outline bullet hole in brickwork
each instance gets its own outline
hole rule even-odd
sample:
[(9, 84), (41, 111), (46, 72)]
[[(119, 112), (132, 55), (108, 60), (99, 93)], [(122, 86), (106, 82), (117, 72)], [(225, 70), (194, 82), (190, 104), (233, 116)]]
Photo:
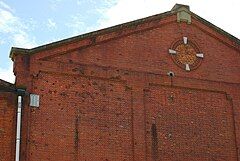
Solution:
[(125, 87), (125, 91), (133, 90), (132, 89), (132, 87), (126, 86)]
[(68, 63), (73, 63), (73, 61), (71, 60), (67, 60), (70, 62)]
[(116, 115), (118, 118), (121, 114), (120, 113), (116, 113)]
[(173, 103), (174, 102), (174, 98), (173, 95), (169, 95), (171, 96), (167, 96), (169, 97), (167, 98), (170, 103)]
[(63, 110), (64, 108), (63, 107), (59, 110)]
[(52, 85), (55, 85), (55, 83), (52, 83)]
[(63, 92), (59, 94), (62, 96), (67, 96), (66, 92)]
[(105, 85), (101, 85), (100, 84), (99, 89), (102, 93), (105, 93), (107, 89), (106, 89)]
[(172, 138), (172, 134), (170, 133), (166, 136), (171, 139)]
[(121, 79), (121, 76), (119, 75), (115, 75), (117, 76), (111, 76), (110, 79)]
[(65, 86), (66, 89), (68, 89), (72, 86), (68, 84), (68, 85)]
[(77, 72), (77, 70), (79, 69), (76, 68), (72, 69), (72, 72)]
[(118, 102), (119, 101), (123, 101), (123, 98), (117, 97)]
[(49, 90), (48, 93), (53, 94), (54, 92), (55, 91)]

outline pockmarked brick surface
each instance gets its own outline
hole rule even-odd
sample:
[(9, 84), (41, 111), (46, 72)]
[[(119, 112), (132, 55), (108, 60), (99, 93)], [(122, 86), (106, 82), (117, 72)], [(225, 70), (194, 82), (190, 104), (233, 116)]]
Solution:
[[(29, 107), (27, 100), (23, 114), (23, 120), (21, 152), (21, 159), (25, 161), (58, 160), (97, 160), (113, 161), (124, 160), (179, 160), (184, 161), (193, 160), (220, 160), (237, 161), (240, 155), (239, 149), (240, 143), (240, 52), (240, 46), (227, 37), (192, 16), (192, 24), (176, 21), (176, 14), (162, 18), (144, 22), (135, 26), (126, 27), (107, 33), (92, 36), (82, 40), (70, 42), (63, 45), (42, 50), (32, 55), (17, 54), (14, 58), (14, 71), (17, 77), (16, 86), (25, 86), (28, 92), (40, 94), (40, 108)], [(181, 40), (183, 36), (196, 43), (200, 51), (204, 53), (204, 57), (197, 69), (189, 72), (177, 66), (167, 51), (175, 41)], [(168, 71), (174, 72), (174, 77), (167, 76)]]
[(147, 147), (147, 152), (148, 160), (159, 160), (163, 159), (168, 160), (212, 160), (213, 157), (216, 160), (237, 160), (236, 154), (233, 123), (232, 114), (232, 108), (231, 104), (224, 93), (181, 88), (175, 88), (160, 86), (150, 87), (149, 91), (145, 92), (146, 123)]
[(0, 161), (7, 161), (14, 160), (15, 152), (15, 132), (16, 106), (16, 98), (14, 95), (6, 93), (1, 93), (0, 96)]
[[(30, 131), (32, 131), (30, 136), (31, 140), (30, 145), (31, 145), (30, 152), (31, 160), (49, 160), (53, 158), (60, 160), (113, 160), (117, 159), (122, 160), (131, 160), (133, 159), (132, 123), (131, 91), (127, 90), (123, 82), (117, 82), (101, 79), (93, 79), (84, 77), (53, 74), (40, 73), (34, 84), (35, 92), (40, 94), (42, 100), (41, 109), (32, 111), (31, 114), (31, 126), (32, 124)], [(93, 155), (97, 153), (99, 155)]]

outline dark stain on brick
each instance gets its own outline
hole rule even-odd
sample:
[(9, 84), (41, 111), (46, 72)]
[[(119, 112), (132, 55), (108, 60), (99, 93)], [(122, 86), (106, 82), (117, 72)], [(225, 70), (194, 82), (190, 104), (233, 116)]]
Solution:
[(78, 159), (78, 155), (79, 143), (79, 130), (78, 130), (80, 119), (80, 114), (79, 109), (77, 109), (77, 113), (75, 117), (75, 125), (74, 138), (74, 142), (75, 156), (75, 161), (79, 160)]
[(26, 71), (29, 71), (30, 65), (30, 56), (29, 55), (25, 55), (24, 57), (23, 55), (22, 61), (23, 59), (23, 64)]
[(154, 161), (157, 161), (158, 159), (158, 142), (157, 129), (156, 124), (152, 124), (151, 130), (152, 138), (152, 157)]

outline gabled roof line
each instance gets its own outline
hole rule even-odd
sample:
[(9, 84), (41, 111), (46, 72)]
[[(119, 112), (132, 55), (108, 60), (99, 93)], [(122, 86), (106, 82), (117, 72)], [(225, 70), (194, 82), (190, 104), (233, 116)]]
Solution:
[[(140, 24), (144, 22), (148, 22), (154, 20), (167, 17), (168, 16), (173, 15), (177, 13), (179, 8), (183, 7), (189, 10), (189, 6), (180, 4), (176, 4), (171, 11), (169, 11), (151, 16), (132, 21), (121, 24), (106, 28), (91, 32), (76, 36), (65, 39), (47, 44), (43, 45), (30, 49), (12, 47), (10, 53), (10, 59), (11, 57), (12, 59), (15, 54), (21, 54), (28, 55), (32, 54), (48, 49), (54, 48), (60, 45), (65, 45), (63, 44), (71, 43), (88, 38), (89, 38), (103, 34), (110, 33), (117, 30), (122, 29), (120, 28), (131, 27)], [(234, 36), (229, 33), (218, 27), (194, 13), (190, 11), (188, 12), (195, 18), (201, 22), (212, 28), (217, 32), (226, 36), (231, 40), (235, 42), (238, 45), (240, 45), (240, 40)]]
[(225, 35), (226, 36), (230, 39), (235, 42), (239, 45), (240, 45), (240, 39), (239, 39), (231, 34), (227, 32), (219, 27), (215, 25), (203, 18), (192, 12), (191, 11), (191, 15), (195, 18), (199, 20), (201, 22), (207, 25), (208, 26), (212, 27), (215, 31), (220, 33), (221, 34)]
[(169, 11), (163, 13), (154, 15), (139, 19), (128, 22), (110, 27), (105, 28), (91, 32), (80, 35), (79, 35), (65, 39), (47, 44), (43, 45), (30, 49), (20, 48), (16, 47), (12, 47), (10, 53), (10, 58), (12, 58), (14, 54), (19, 54), (17, 53), (24, 54), (32, 54), (43, 50), (52, 48), (56, 47), (60, 45), (66, 44), (70, 42), (72, 43), (73, 42), (85, 39), (86, 38), (90, 38), (99, 35), (109, 33), (115, 31), (124, 27), (131, 27), (143, 23), (141, 22), (146, 22), (159, 19), (159, 18), (163, 18), (168, 16), (171, 15), (175, 14), (175, 12)]

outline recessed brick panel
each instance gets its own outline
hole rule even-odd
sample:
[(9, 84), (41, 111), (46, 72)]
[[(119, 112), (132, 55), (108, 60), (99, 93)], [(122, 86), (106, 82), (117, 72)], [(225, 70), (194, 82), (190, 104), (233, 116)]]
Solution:
[(147, 154), (148, 160), (158, 160), (162, 159), (171, 160), (212, 160), (214, 157), (214, 160), (236, 160), (236, 147), (234, 141), (234, 132), (232, 110), (231, 104), (224, 93), (190, 89), (184, 88), (179, 88), (160, 86), (155, 86), (145, 93), (146, 127)]
[(32, 110), (31, 115), (31, 121), (30, 148), (31, 160), (52, 160), (54, 157), (54, 160), (132, 160), (133, 156), (132, 120), (131, 91), (127, 89), (125, 83), (104, 79), (83, 77), (79, 76), (62, 75), (41, 73), (38, 79), (35, 79), (34, 84), (35, 92), (40, 94), (40, 109)]

